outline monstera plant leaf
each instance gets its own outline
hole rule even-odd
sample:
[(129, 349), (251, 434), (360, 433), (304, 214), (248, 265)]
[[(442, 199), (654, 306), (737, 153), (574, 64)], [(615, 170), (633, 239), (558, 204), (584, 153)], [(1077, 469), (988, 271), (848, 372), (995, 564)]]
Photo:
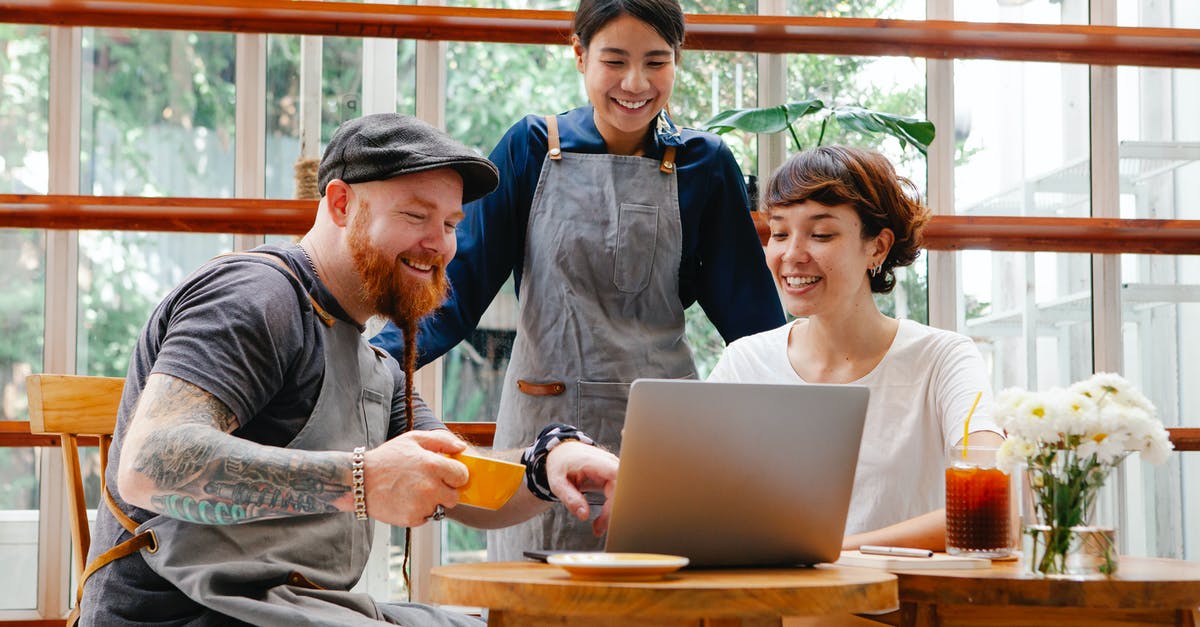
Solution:
[(912, 145), (924, 155), (935, 136), (934, 125), (928, 121), (881, 112), (855, 106), (827, 107), (821, 100), (811, 99), (771, 107), (734, 109), (723, 111), (708, 121), (705, 126), (706, 130), (719, 134), (736, 131), (766, 134), (772, 134), (787, 130), (791, 136), (797, 151), (804, 149), (793, 124), (808, 116), (814, 116), (821, 121), (821, 128), (816, 145), (821, 145), (826, 126), (831, 119), (845, 128), (869, 134), (884, 134), (897, 138), (903, 146)]
[(805, 116), (814, 114), (826, 109), (822, 101), (815, 99), (802, 101), (769, 107), (761, 108), (731, 109), (719, 113), (706, 123), (706, 130), (719, 134), (735, 130), (763, 134), (772, 134), (788, 130), (797, 146), (801, 145), (792, 124)]
[(896, 115), (852, 106), (840, 106), (831, 110), (832, 117), (841, 125), (847, 128), (868, 134), (881, 133), (895, 137), (900, 141), (902, 147), (911, 144), (924, 154), (935, 136), (934, 126), (930, 121)]

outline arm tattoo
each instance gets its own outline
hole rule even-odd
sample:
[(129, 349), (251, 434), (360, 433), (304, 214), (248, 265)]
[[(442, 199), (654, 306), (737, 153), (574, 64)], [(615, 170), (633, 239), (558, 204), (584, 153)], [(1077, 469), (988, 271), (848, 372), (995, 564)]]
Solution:
[(351, 490), (350, 467), (335, 453), (295, 450), (261, 445), (229, 435), (225, 430), (237, 427), (237, 420), (222, 403), (210, 395), (178, 379), (168, 378), (171, 384), (150, 389), (150, 398), (142, 397), (146, 417), (153, 422), (134, 460), (134, 469), (154, 482), (155, 492), (151, 497), (152, 507), (163, 514), (190, 522), (209, 524), (233, 524), (261, 519), (339, 511), (333, 503)]

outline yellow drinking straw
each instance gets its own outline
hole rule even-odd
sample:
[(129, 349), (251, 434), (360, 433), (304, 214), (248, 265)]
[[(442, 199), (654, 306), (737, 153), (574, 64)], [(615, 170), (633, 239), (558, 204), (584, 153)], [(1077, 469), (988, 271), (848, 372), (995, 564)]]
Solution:
[(977, 394), (966, 418), (964, 425), (964, 435), (962, 439), (962, 456), (964, 460), (967, 459), (969, 431), (969, 422), (982, 396), (982, 391), (977, 393)]

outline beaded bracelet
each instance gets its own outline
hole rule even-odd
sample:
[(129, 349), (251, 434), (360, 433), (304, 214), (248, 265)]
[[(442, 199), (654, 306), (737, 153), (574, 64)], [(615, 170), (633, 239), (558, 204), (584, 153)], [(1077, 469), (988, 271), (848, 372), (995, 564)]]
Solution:
[(574, 440), (590, 445), (595, 445), (594, 440), (576, 427), (559, 423), (552, 423), (543, 429), (534, 443), (523, 452), (521, 462), (525, 465), (526, 483), (529, 490), (539, 499), (550, 502), (558, 502), (559, 500), (550, 489), (546, 472), (546, 461), (551, 450), (566, 440)]

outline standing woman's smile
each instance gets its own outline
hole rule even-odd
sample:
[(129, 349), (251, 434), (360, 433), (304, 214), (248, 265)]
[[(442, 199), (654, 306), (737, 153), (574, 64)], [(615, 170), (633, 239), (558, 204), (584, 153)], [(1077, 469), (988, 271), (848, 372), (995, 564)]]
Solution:
[(617, 154), (637, 155), (644, 154), (644, 144), (648, 140), (652, 121), (667, 104), (672, 93), (675, 74), (677, 53), (653, 28), (635, 17), (624, 15), (613, 20), (596, 34), (585, 47), (576, 35), (573, 39), (577, 68), (583, 75), (588, 98), (595, 106), (594, 121), (610, 152)]

